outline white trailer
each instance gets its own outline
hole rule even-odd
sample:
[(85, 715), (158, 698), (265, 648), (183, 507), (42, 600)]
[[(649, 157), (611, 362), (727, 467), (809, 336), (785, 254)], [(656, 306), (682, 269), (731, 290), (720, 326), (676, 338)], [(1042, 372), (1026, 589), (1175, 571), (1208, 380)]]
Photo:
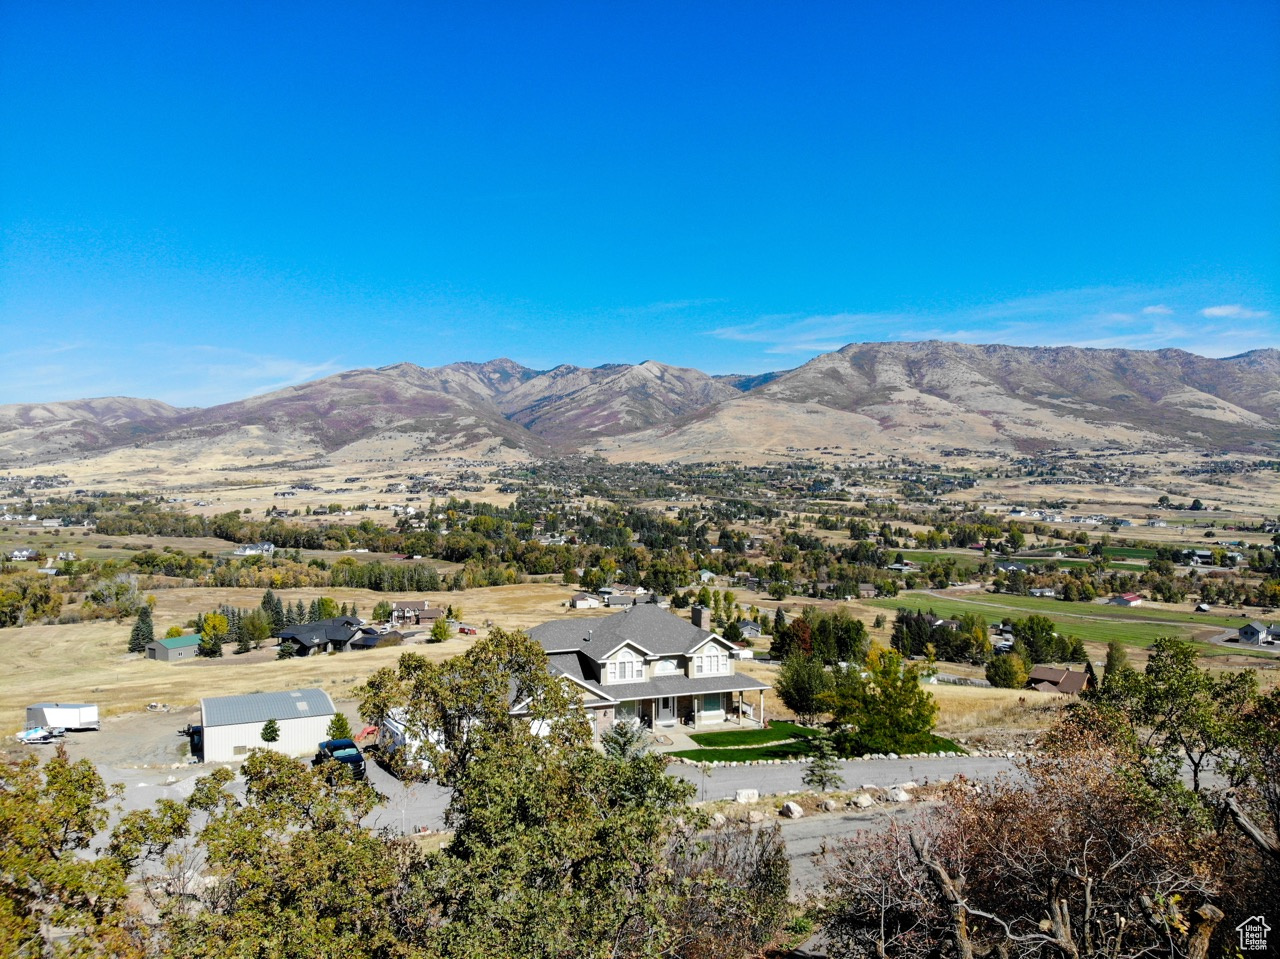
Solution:
[[(422, 754), (423, 739), (409, 729), (406, 712), (403, 708), (396, 708), (391, 711), (378, 728), (378, 748), (384, 755), (391, 757), (403, 750), (405, 763), (408, 769), (416, 769), (429, 776), (432, 770), (432, 764)], [(443, 738), (437, 731), (430, 731), (427, 738), (432, 744), (438, 747), (443, 745)]]
[(26, 727), (62, 728), (70, 731), (81, 730), (100, 730), (99, 710), (97, 704), (71, 703), (39, 703), (28, 706), (26, 710)]

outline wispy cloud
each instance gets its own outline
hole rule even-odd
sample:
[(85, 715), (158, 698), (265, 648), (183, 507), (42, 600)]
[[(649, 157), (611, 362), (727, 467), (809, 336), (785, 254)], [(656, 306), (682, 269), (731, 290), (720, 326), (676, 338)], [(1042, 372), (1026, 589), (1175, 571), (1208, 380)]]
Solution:
[(723, 340), (759, 345), (765, 354), (810, 355), (837, 349), (852, 342), (928, 340), (932, 339), (974, 343), (1143, 349), (1178, 348), (1203, 355), (1223, 356), (1280, 342), (1280, 333), (1267, 311), (1235, 305), (1199, 309), (1184, 302), (1192, 298), (1183, 290), (1091, 288), (1062, 291), (927, 314), (913, 311), (769, 315), (746, 323), (716, 327), (707, 334)]
[(57, 356), (86, 349), (90, 344), (83, 341), (71, 341), (73, 342), (47, 343), (29, 347), (15, 349), (8, 352), (11, 359), (18, 359), (37, 360), (43, 358)]
[(1214, 318), (1255, 319), (1268, 317), (1270, 312), (1250, 309), (1240, 304), (1230, 304), (1209, 307), (1199, 311), (1203, 317)]
[(165, 347), (173, 356), (177, 376), (167, 377), (163, 399), (179, 405), (212, 405), (279, 390), (338, 372), (344, 368), (335, 358), (314, 362), (207, 345), (199, 345), (178, 350)]
[(141, 344), (119, 351), (83, 344), (65, 344), (57, 347), (26, 350), (26, 361), (14, 364), (0, 385), (0, 403), (48, 402), (115, 395), (123, 395), (159, 399), (177, 406), (207, 406), (237, 400), (303, 383), (347, 368), (334, 359), (311, 361), (206, 345)]

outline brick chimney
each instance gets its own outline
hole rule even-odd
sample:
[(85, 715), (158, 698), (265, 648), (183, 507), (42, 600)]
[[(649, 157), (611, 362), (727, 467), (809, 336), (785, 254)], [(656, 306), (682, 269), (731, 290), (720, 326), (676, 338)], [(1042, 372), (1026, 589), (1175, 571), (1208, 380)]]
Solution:
[(699, 605), (691, 606), (692, 622), (696, 627), (707, 630), (713, 630), (711, 610), (707, 607)]

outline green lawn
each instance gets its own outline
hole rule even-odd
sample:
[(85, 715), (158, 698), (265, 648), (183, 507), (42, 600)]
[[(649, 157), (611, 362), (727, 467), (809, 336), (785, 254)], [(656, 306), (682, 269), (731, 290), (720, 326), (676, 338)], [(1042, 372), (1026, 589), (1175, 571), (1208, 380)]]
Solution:
[(921, 564), (946, 560), (955, 560), (958, 568), (966, 569), (971, 568), (976, 568), (983, 559), (980, 555), (976, 556), (964, 553), (944, 551), (916, 550), (885, 550), (891, 556), (900, 551), (903, 555), (904, 559)]
[[(1109, 561), (1104, 565), (1108, 569), (1121, 570), (1135, 572), (1140, 572), (1146, 569), (1145, 564), (1141, 564), (1113, 561)], [(1063, 568), (1086, 567), (1090, 565), (1091, 561), (1087, 559), (1069, 558), (1051, 560)]]
[(820, 731), (781, 721), (774, 721), (765, 729), (750, 729), (691, 734), (690, 738), (701, 747), (713, 748), (760, 746), (795, 739), (803, 739), (818, 735)]
[[(667, 754), (696, 762), (747, 762), (780, 759), (794, 759), (809, 756), (809, 742), (800, 741), (752, 748), (683, 750)], [(898, 752), (966, 752), (963, 748), (950, 740), (930, 734), (923, 734), (903, 744), (901, 748), (892, 750)]]
[(1108, 558), (1115, 556), (1128, 558), (1151, 559), (1155, 558), (1156, 554), (1156, 550), (1152, 548), (1132, 547), (1119, 547), (1103, 546), (1103, 555)]
[[(986, 592), (974, 595), (973, 601), (933, 598), (938, 603), (959, 602), (962, 610), (972, 611), (975, 603), (1016, 611), (1034, 612), (1052, 617), (1074, 618), (1085, 617), (1121, 620), (1174, 623), (1188, 627), (1203, 626), (1219, 626), (1225, 629), (1238, 627), (1248, 620), (1248, 615), (1244, 616), (1219, 613), (1195, 613), (1189, 608), (1185, 611), (1162, 610), (1145, 607), (1125, 607), (1092, 603), (1069, 603), (1062, 600)], [(928, 608), (930, 596), (923, 593), (908, 593), (896, 598), (889, 597), (867, 601), (867, 604), (895, 608), (899, 605), (906, 605), (912, 608)], [(911, 603), (898, 603), (897, 598), (914, 597)]]
[(920, 593), (904, 593), (896, 597), (871, 600), (867, 604), (890, 610), (902, 607), (915, 610), (932, 610), (942, 617), (956, 617), (965, 613), (977, 613), (993, 621), (1011, 613), (1017, 618), (1036, 612), (1053, 620), (1059, 632), (1078, 636), (1083, 640), (1104, 643), (1114, 639), (1145, 648), (1161, 636), (1175, 636), (1186, 639), (1192, 638), (1192, 623), (1164, 624), (1145, 622), (1140, 618), (1112, 614), (1136, 611), (1117, 607), (1104, 608), (1085, 604), (1069, 604), (1059, 601), (998, 594), (982, 594), (971, 601), (951, 599)]
[(804, 741), (748, 748), (720, 749), (699, 749), (678, 751), (666, 754), (698, 762), (746, 762), (777, 759), (787, 759), (802, 758), (808, 755), (809, 744)]

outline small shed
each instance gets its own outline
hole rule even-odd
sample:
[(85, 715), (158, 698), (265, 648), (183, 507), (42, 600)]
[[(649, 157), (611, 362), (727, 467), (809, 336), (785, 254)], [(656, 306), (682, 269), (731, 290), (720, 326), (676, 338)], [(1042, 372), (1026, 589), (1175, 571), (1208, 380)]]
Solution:
[(191, 659), (197, 655), (199, 645), (202, 639), (201, 634), (190, 634), (176, 637), (159, 639), (146, 644), (144, 651), (147, 659), (169, 662)]
[[(293, 756), (302, 756), (314, 753), (319, 743), (327, 739), (327, 729), (336, 712), (334, 705), (326, 692), (317, 687), (298, 690), (202, 698), (201, 708), (204, 742), (204, 761), (209, 762), (234, 762), (246, 757), (252, 748), (265, 747)], [(276, 720), (280, 737), (273, 743), (263, 742), (261, 733), (266, 721)]]

